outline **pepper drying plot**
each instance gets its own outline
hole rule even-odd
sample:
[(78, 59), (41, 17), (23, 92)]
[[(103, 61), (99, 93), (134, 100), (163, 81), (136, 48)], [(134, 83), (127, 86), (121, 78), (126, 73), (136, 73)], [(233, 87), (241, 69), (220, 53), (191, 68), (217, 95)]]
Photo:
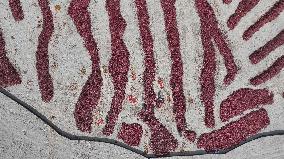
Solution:
[(165, 155), (175, 152), (181, 153), (202, 150), (209, 152), (226, 151), (261, 133), (284, 129), (284, 0), (265, 1), (253, 0), (234, 1), (230, 0), (156, 0), (152, 1), (140, 0), (107, 0), (103, 1), (81, 0), (32, 0), (28, 1), (8, 0), (0, 4), (0, 29), (0, 86), (35, 109), (62, 130), (76, 136), (84, 136), (110, 139), (146, 154)]

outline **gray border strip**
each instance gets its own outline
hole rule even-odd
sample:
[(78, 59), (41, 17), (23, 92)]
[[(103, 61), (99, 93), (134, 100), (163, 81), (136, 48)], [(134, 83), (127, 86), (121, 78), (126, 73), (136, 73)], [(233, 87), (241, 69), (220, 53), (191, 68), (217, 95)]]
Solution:
[(197, 155), (214, 154), (225, 154), (230, 151), (235, 149), (236, 148), (249, 142), (257, 139), (270, 136), (283, 135), (284, 135), (284, 130), (278, 130), (267, 132), (260, 133), (251, 137), (232, 148), (215, 152), (207, 152), (203, 150), (192, 151), (178, 152), (172, 152), (164, 155), (158, 156), (154, 154), (147, 154), (144, 152), (138, 149), (136, 149), (125, 144), (121, 142), (117, 141), (113, 139), (103, 138), (84, 136), (80, 136), (74, 135), (65, 131), (64, 131), (57, 126), (53, 123), (45, 116), (39, 112), (34, 108), (18, 98), (4, 89), (5, 88), (0, 87), (0, 92), (20, 105), (36, 116), (49, 126), (60, 135), (70, 140), (78, 140), (90, 141), (107, 143), (115, 145), (126, 149), (138, 154), (147, 158), (159, 158), (163, 157), (182, 156), (193, 156)]

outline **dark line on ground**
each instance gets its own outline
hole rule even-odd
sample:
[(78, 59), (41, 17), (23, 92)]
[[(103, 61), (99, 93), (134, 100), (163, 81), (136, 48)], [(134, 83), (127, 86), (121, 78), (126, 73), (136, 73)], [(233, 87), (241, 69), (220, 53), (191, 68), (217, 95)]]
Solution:
[(163, 157), (184, 156), (194, 156), (198, 155), (215, 154), (225, 154), (245, 144), (254, 140), (262, 138), (271, 136), (284, 135), (284, 130), (275, 130), (273, 131), (260, 133), (248, 138), (248, 139), (242, 142), (236, 146), (230, 149), (213, 152), (207, 152), (204, 150), (191, 151), (179, 152), (172, 152), (165, 155), (162, 155), (158, 156), (154, 154), (146, 154), (146, 153), (142, 151), (129, 146), (121, 142), (117, 141), (113, 139), (103, 138), (84, 136), (82, 136), (74, 135), (65, 131), (64, 131), (58, 127), (53, 123), (45, 116), (38, 111), (34, 108), (18, 98), (4, 89), (5, 88), (0, 87), (0, 92), (20, 105), (36, 116), (40, 119), (47, 125), (49, 126), (60, 135), (70, 140), (79, 140), (90, 141), (107, 143), (115, 145), (124, 148), (147, 158), (159, 158)]

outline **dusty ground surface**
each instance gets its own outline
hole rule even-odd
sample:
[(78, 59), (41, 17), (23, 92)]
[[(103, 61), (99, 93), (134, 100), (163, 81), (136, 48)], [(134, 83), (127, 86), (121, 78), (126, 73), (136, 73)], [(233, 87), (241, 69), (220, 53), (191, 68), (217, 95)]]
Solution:
[[(120, 5), (121, 16), (125, 21), (126, 26), (121, 38), (129, 53), (129, 71), (125, 74), (128, 79), (125, 90), (125, 97), (122, 101), (122, 108), (115, 125), (113, 132), (109, 135), (103, 134), (111, 104), (115, 91), (109, 66), (112, 54), (112, 40), (108, 14), (105, 1), (99, 1), (91, 0), (87, 8), (89, 12), (91, 21), (91, 34), (97, 43), (100, 64), (98, 68), (101, 72), (102, 80), (101, 94), (97, 105), (91, 112), (92, 125), (90, 133), (81, 131), (76, 124), (74, 112), (84, 86), (92, 72), (92, 60), (83, 43), (86, 43), (80, 35), (68, 11), (71, 0), (51, 0), (48, 5), (53, 18), (54, 29), (47, 46), (49, 65), (47, 69), (52, 79), (54, 90), (52, 98), (47, 101), (42, 98), (43, 92), (40, 87), (36, 65), (36, 54), (39, 43), (38, 39), (46, 23), (39, 4), (37, 0), (21, 1), (24, 19), (15, 21), (8, 1), (0, 1), (0, 26), (6, 43), (5, 48), (8, 58), (21, 77), (21, 83), (4, 88), (36, 109), (61, 129), (75, 135), (84, 135), (92, 137), (105, 137), (123, 142), (117, 137), (123, 123), (135, 123), (140, 125), (143, 130), (139, 145), (133, 147), (147, 153), (155, 153), (155, 149), (151, 148), (151, 130), (148, 124), (137, 116), (145, 103), (145, 99), (143, 74), (145, 69), (143, 48), (140, 35), (136, 7), (134, 1), (121, 0)], [(204, 123), (205, 114), (204, 103), (201, 98), (202, 94), (202, 86), (200, 78), (204, 62), (204, 51), (209, 46), (203, 46), (201, 17), (194, 1), (177, 0), (174, 5), (176, 12), (176, 20), (180, 44), (180, 53), (183, 63), (183, 91), (185, 98), (186, 110), (184, 114), (186, 120), (185, 127), (196, 132), (196, 141), (188, 141), (177, 129), (177, 124), (173, 110), (174, 102), (170, 80), (172, 58), (165, 23), (165, 16), (160, 1), (147, 1), (150, 24), (149, 28), (153, 37), (153, 49), (156, 66), (153, 87), (154, 93), (159, 94), (165, 99), (161, 107), (154, 107), (154, 115), (176, 140), (177, 146), (171, 150), (175, 152), (199, 150), (204, 148), (197, 147), (197, 142), (202, 134), (222, 129), (226, 125), (232, 122), (237, 121), (251, 112), (259, 110), (259, 107), (253, 107), (244, 111), (225, 122), (221, 121), (220, 112), (220, 103), (235, 91), (243, 88), (258, 89), (266, 90), (273, 94), (273, 102), (259, 105), (264, 108), (269, 118), (269, 124), (255, 133), (269, 132), (275, 130), (284, 130), (284, 100), (283, 96), (284, 88), (284, 70), (266, 82), (255, 85), (250, 83), (250, 79), (261, 73), (283, 56), (284, 45), (280, 45), (258, 64), (253, 64), (249, 59), (249, 55), (272, 39), (284, 29), (284, 11), (271, 22), (266, 24), (247, 41), (242, 38), (243, 32), (253, 24), (275, 4), (278, 0), (263, 1), (244, 17), (234, 29), (229, 29), (226, 22), (238, 7), (239, 1), (233, 1), (229, 4), (224, 4), (222, 0), (208, 0), (214, 11), (219, 28), (234, 58), (238, 71), (235, 77), (228, 86), (224, 85), (223, 80), (229, 70), (225, 65), (227, 58), (223, 58), (224, 49), (220, 49), (217, 42), (211, 39), (207, 42), (213, 41), (216, 58), (216, 69), (214, 85), (216, 91), (212, 98), (214, 106), (215, 126), (210, 127)], [(54, 158), (62, 156), (80, 158), (97, 156), (97, 154), (115, 157), (121, 155), (121, 151), (126, 152), (120, 158), (134, 158), (135, 154), (121, 148), (112, 145), (99, 143), (70, 141), (58, 135), (52, 130), (16, 104), (1, 95), (1, 121), (1, 136), (4, 144), (1, 148), (6, 158), (15, 154), (22, 155), (27, 158), (31, 155), (42, 155), (38, 157)], [(269, 137), (246, 144), (229, 153), (227, 156), (245, 154), (244, 158), (255, 156), (279, 157), (284, 154), (283, 137)], [(32, 147), (14, 154), (14, 152), (20, 141)], [(262, 98), (267, 99), (272, 96), (267, 96)], [(6, 148), (11, 144), (12, 149)], [(12, 112), (10, 116), (5, 112)], [(256, 154), (250, 154), (252, 150)], [(11, 111), (10, 106), (15, 108)], [(85, 150), (89, 154), (84, 154)], [(33, 144), (41, 144), (37, 146)]]

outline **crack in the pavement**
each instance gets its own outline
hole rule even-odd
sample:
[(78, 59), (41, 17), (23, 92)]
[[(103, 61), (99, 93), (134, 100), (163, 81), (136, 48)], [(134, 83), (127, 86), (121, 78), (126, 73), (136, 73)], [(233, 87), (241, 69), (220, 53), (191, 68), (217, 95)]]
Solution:
[(162, 157), (183, 156), (193, 156), (197, 155), (214, 154), (225, 154), (251, 141), (261, 138), (270, 136), (283, 135), (284, 135), (284, 130), (275, 130), (273, 131), (260, 133), (250, 137), (236, 146), (229, 149), (217, 151), (218, 152), (207, 152), (203, 150), (192, 151), (176, 152), (171, 152), (167, 154), (158, 156), (154, 154), (147, 154), (143, 151), (136, 149), (116, 140), (112, 139), (95, 137), (83, 136), (74, 135), (65, 131), (64, 131), (57, 126), (49, 120), (49, 119), (34, 108), (18, 98), (3, 88), (0, 87), (0, 92), (20, 105), (43, 121), (43, 122), (49, 126), (60, 135), (70, 140), (78, 140), (90, 141), (107, 143), (115, 145), (126, 149), (138, 154), (147, 158), (158, 158)]

